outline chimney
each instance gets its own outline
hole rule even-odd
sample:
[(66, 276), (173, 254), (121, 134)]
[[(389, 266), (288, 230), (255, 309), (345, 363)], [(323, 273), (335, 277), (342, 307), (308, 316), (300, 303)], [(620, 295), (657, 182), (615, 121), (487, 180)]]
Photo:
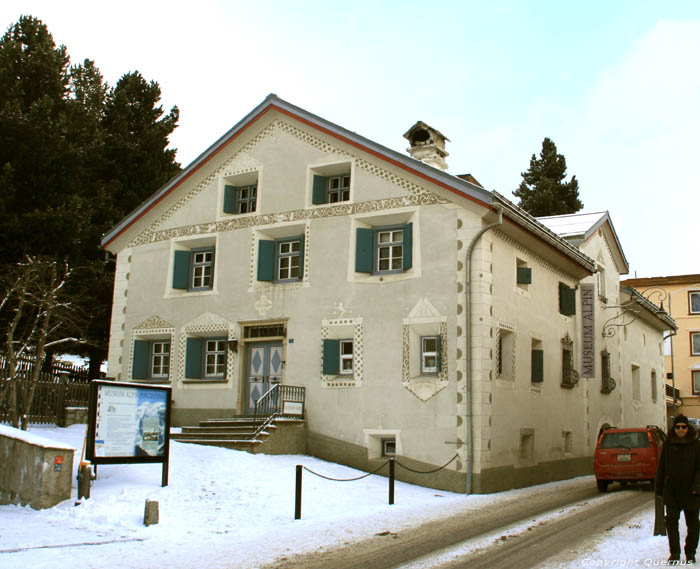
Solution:
[(406, 149), (412, 158), (444, 171), (448, 168), (445, 159), (449, 154), (445, 149), (445, 142), (449, 140), (442, 133), (422, 122), (418, 120), (403, 136), (409, 141), (410, 147)]

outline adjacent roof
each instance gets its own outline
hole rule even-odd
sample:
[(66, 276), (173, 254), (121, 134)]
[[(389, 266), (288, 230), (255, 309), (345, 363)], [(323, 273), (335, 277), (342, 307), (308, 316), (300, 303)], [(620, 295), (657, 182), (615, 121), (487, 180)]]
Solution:
[(499, 194), (485, 190), (475, 179), (472, 183), (468, 176), (458, 177), (428, 165), (405, 154), (392, 150), (289, 103), (271, 93), (256, 107), (178, 174), (123, 219), (102, 237), (101, 246), (105, 248), (139, 219), (145, 215), (161, 201), (201, 168), (221, 150), (265, 114), (273, 110), (288, 116), (343, 142), (357, 148), (442, 188), (490, 209), (500, 208), (507, 217), (559, 251), (590, 272), (595, 271), (595, 262), (565, 240), (560, 238), (532, 216)]
[(653, 316), (665, 325), (663, 329), (670, 329), (677, 330), (677, 325), (675, 321), (663, 308), (658, 306), (646, 298), (634, 288), (621, 285), (620, 289), (622, 293), (630, 296), (630, 303), (635, 305), (639, 308), (644, 310), (647, 316)]
[(598, 229), (604, 226), (608, 228), (613, 240), (615, 260), (620, 266), (620, 274), (627, 274), (629, 270), (629, 265), (623, 251), (618, 237), (610, 218), (609, 211), (600, 212), (580, 213), (552, 216), (538, 217), (537, 220), (561, 237), (574, 244), (579, 245), (594, 235)]

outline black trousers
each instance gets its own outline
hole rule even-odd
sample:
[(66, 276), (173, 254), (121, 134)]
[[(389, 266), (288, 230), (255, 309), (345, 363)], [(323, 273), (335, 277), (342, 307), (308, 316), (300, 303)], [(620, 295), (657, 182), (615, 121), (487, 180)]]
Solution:
[(669, 550), (672, 557), (679, 557), (681, 551), (680, 547), (679, 524), (680, 514), (683, 510), (687, 529), (684, 551), (687, 556), (695, 556), (700, 532), (699, 508), (679, 508), (676, 506), (666, 505), (666, 527), (669, 545)]

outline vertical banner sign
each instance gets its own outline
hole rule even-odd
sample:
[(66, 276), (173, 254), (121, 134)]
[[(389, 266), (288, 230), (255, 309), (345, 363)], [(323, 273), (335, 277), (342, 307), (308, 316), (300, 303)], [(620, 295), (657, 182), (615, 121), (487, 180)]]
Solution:
[(595, 376), (595, 288), (593, 284), (579, 284), (581, 303), (581, 317), (582, 327), (581, 377), (590, 378)]

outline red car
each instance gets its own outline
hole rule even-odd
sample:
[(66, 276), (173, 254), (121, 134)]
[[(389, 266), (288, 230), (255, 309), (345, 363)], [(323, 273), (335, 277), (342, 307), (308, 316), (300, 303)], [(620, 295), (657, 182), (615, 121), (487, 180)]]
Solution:
[(600, 435), (596, 446), (594, 458), (594, 471), (599, 491), (606, 492), (608, 485), (612, 482), (628, 483), (634, 481), (648, 481), (653, 486), (662, 446), (666, 438), (665, 433), (658, 426), (650, 425), (646, 427), (628, 428), (607, 428)]

